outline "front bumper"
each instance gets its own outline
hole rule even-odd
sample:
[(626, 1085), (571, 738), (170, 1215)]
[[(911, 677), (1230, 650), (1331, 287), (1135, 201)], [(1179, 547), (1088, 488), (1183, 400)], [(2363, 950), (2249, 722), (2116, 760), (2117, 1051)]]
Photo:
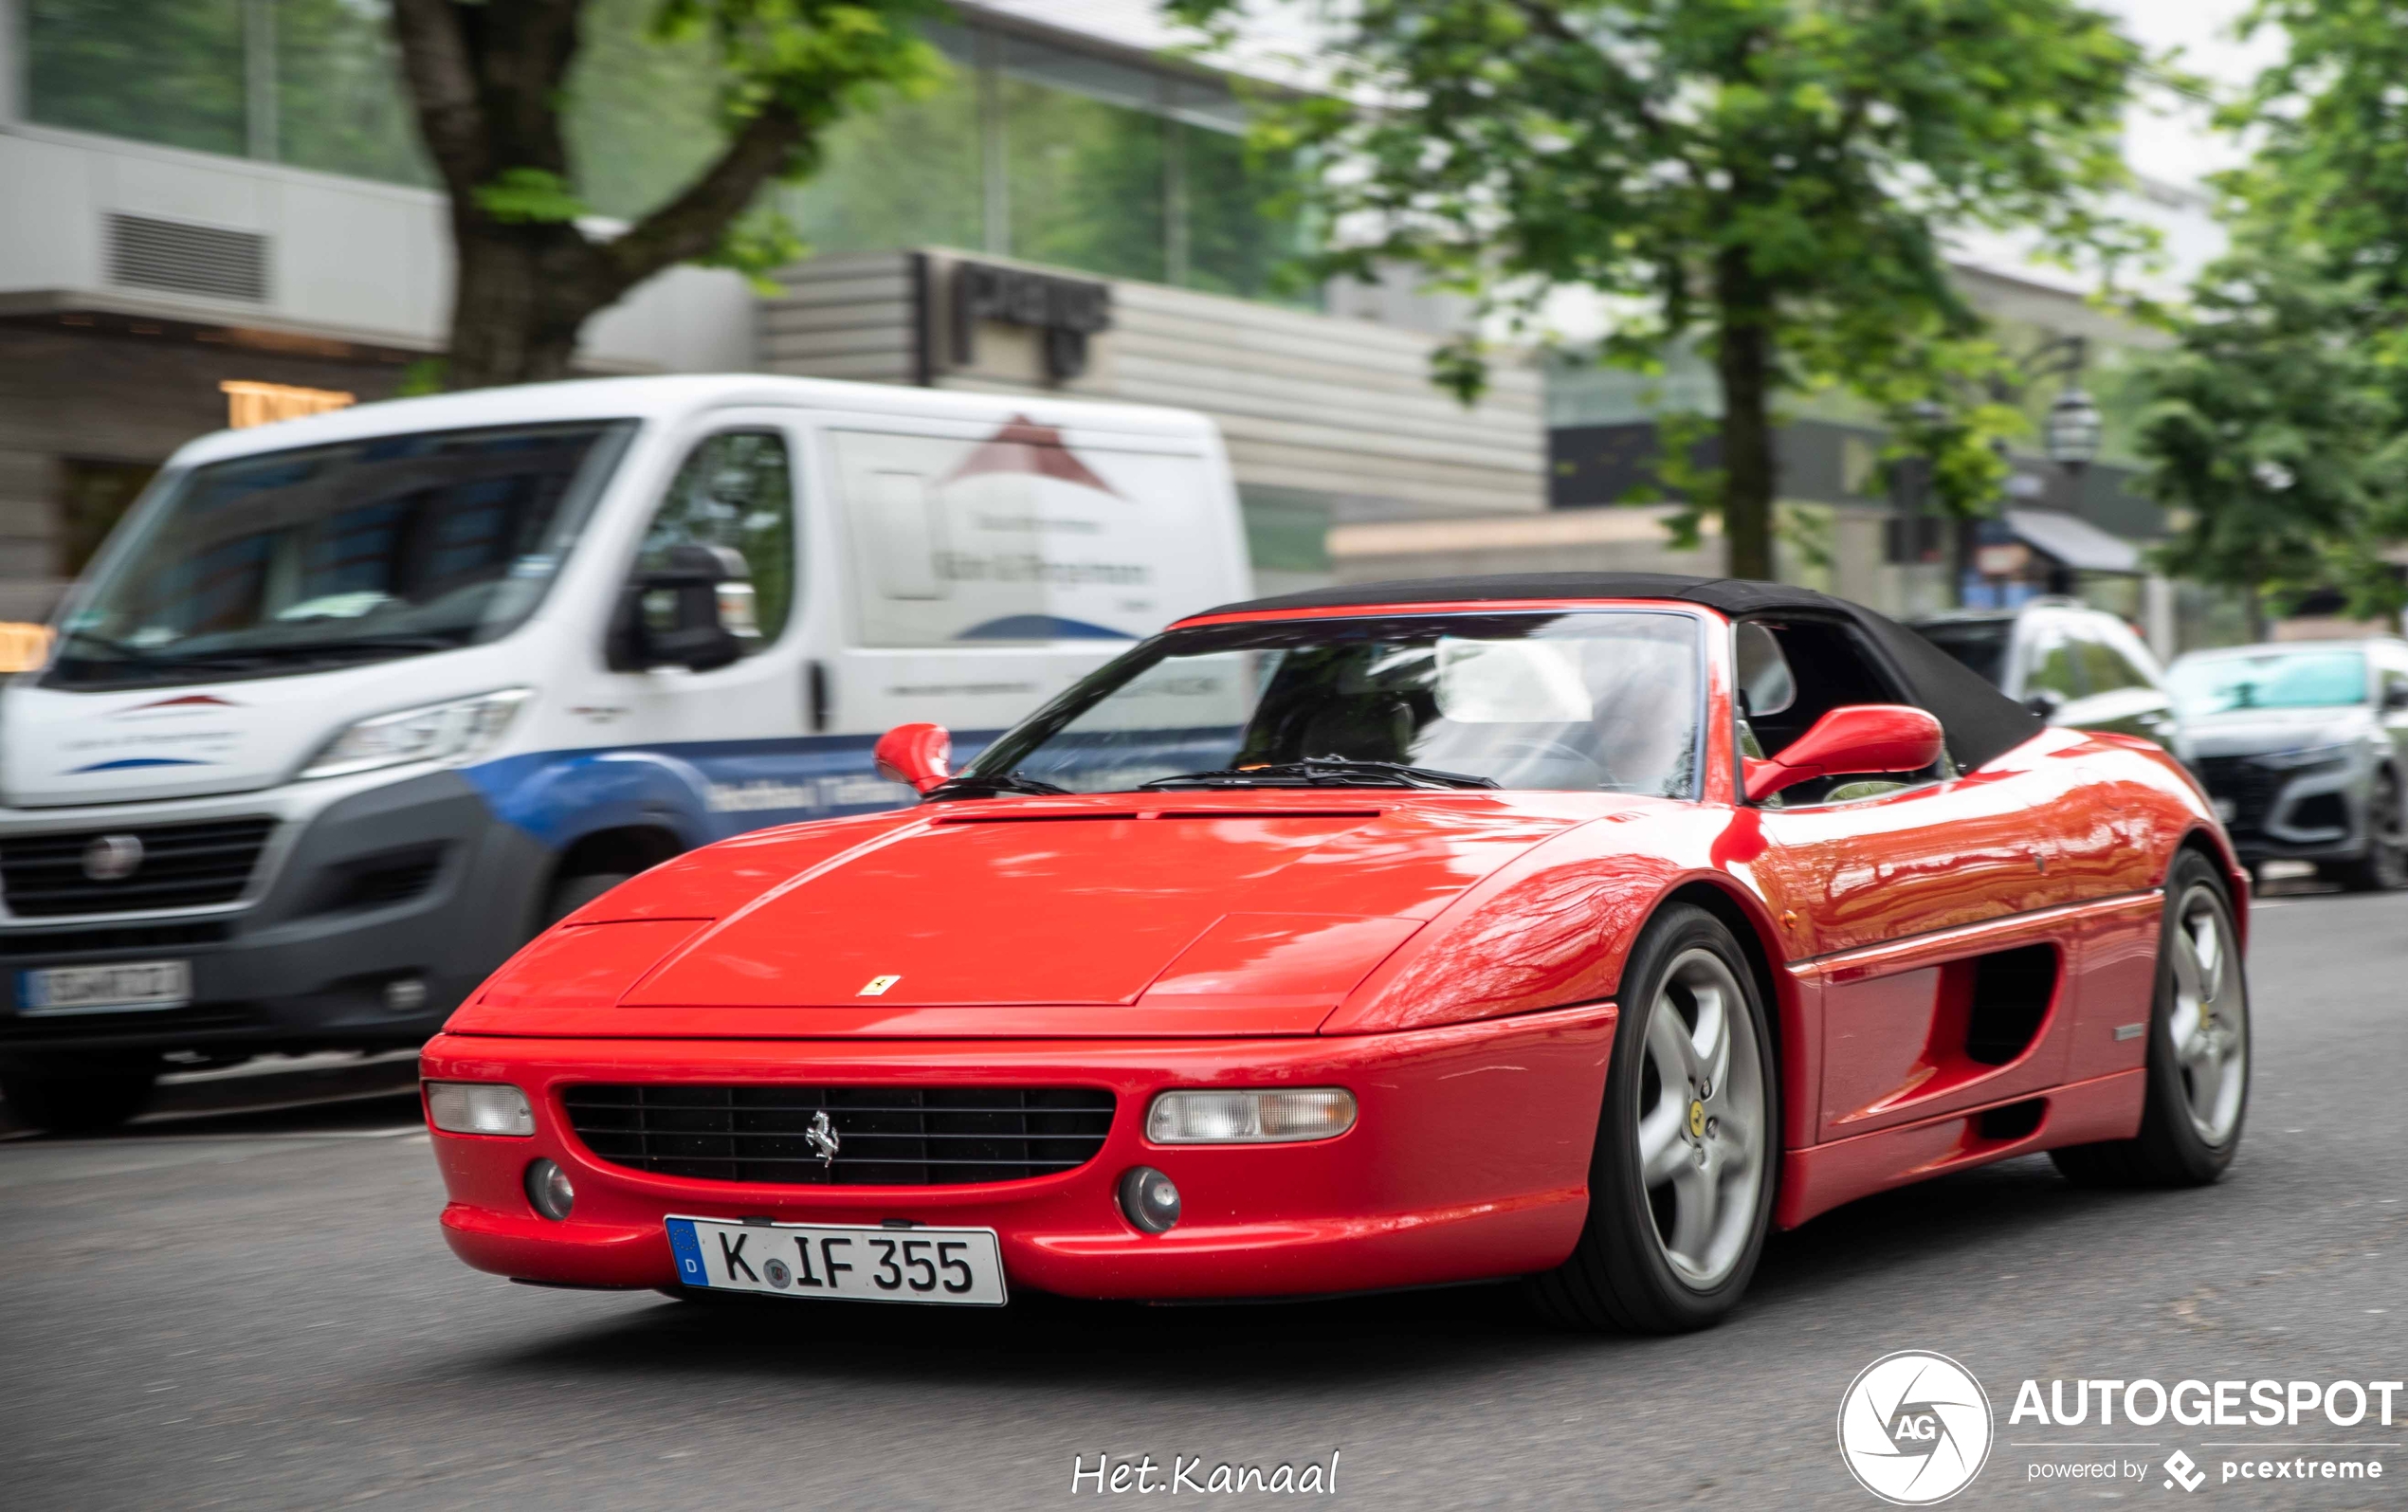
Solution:
[[(1610, 1004), (1391, 1035), (1224, 1041), (830, 1042), (572, 1040), (440, 1035), (421, 1054), (428, 1079), (514, 1082), (530, 1095), (538, 1124), (532, 1138), (432, 1135), (449, 1202), (440, 1219), (447, 1242), (473, 1267), (535, 1282), (627, 1288), (672, 1285), (676, 1276), (663, 1221), (670, 1213), (871, 1226), (890, 1219), (995, 1230), (1011, 1286), (1077, 1297), (1165, 1300), (1314, 1295), (1508, 1276), (1552, 1267), (1568, 1256), (1585, 1218), (1587, 1179), (1615, 1016)], [(958, 1186), (797, 1186), (682, 1179), (603, 1163), (567, 1127), (560, 1089), (587, 1082), (837, 1085), (1086, 1085), (1115, 1093), (1114, 1120), (1098, 1157), (1075, 1170), (1035, 1179)], [(1141, 1138), (1144, 1108), (1158, 1089), (1211, 1086), (1344, 1085), (1359, 1101), (1357, 1125), (1332, 1140), (1285, 1145), (1157, 1147)], [(1142, 1234), (1122, 1217), (1114, 1192), (1122, 1173), (1142, 1163), (1166, 1172), (1182, 1192), (1182, 1220), (1167, 1234)], [(557, 1223), (534, 1213), (520, 1186), (527, 1163), (540, 1156), (561, 1163), (577, 1193), (571, 1218)]]
[(2354, 859), (2365, 852), (2367, 800), (2375, 767), (2355, 753), (2345, 759), (2296, 771), (2269, 766), (2256, 757), (2225, 756), (2198, 760), (2193, 766), (2217, 807), (2239, 859), (2246, 865), (2275, 859), (2312, 861)]
[[(532, 926), (529, 902), (550, 865), (550, 853), (525, 833), (495, 818), (475, 790), (456, 774), (441, 773), (363, 787), (318, 809), (280, 813), (277, 795), (119, 806), (61, 817), (36, 810), (9, 814), (0, 826), (0, 847), (12, 833), (157, 827), (230, 813), (263, 814), (277, 821), (242, 898), (230, 905), (175, 912), (50, 919), (9, 917), (0, 938), (0, 1051), (67, 1052), (128, 1048), (225, 1051), (415, 1046), (436, 1031), (455, 1006), (520, 943)], [(164, 959), (190, 961), (193, 992), (189, 1007), (163, 1010), (28, 1014), (23, 972), (35, 969)], [(423, 984), (423, 1001), (402, 1011), (391, 1006), (386, 989), (403, 978)], [(420, 866), (413, 891), (375, 881), (398, 877)]]

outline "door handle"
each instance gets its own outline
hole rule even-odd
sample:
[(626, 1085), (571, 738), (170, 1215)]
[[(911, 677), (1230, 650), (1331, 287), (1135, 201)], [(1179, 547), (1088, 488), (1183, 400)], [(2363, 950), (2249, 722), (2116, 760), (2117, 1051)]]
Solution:
[(830, 720), (832, 699), (830, 676), (826, 665), (818, 660), (810, 660), (805, 665), (807, 720), (810, 732), (815, 734), (826, 733)]

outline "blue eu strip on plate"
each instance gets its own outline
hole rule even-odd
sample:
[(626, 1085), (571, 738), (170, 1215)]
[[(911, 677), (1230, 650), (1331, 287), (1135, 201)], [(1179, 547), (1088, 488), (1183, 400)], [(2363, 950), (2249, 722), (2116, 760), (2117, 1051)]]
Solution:
[(666, 1219), (666, 1230), (677, 1264), (679, 1279), (684, 1285), (704, 1286), (708, 1284), (702, 1249), (691, 1220), (676, 1218)]

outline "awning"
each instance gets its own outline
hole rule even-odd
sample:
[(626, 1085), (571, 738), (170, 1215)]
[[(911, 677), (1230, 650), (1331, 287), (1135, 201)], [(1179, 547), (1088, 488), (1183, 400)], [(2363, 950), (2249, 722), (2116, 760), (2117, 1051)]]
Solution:
[(2068, 568), (2079, 571), (2134, 574), (2143, 572), (2139, 547), (2073, 515), (2057, 511), (2010, 508), (2003, 512), (2004, 520), (2016, 538)]

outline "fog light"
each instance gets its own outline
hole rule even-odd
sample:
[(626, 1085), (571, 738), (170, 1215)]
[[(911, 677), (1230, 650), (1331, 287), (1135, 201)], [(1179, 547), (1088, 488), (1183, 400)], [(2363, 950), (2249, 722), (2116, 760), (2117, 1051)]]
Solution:
[(423, 978), (412, 976), (394, 979), (387, 983), (382, 994), (386, 1011), (396, 1013), (413, 1013), (423, 1009), (429, 999), (429, 990)]
[(1180, 1198), (1177, 1187), (1165, 1174), (1149, 1167), (1135, 1167), (1126, 1172), (1121, 1179), (1119, 1193), (1121, 1207), (1133, 1226), (1147, 1233), (1163, 1233), (1175, 1226), (1180, 1216)]
[(574, 1191), (565, 1172), (550, 1158), (538, 1158), (526, 1168), (524, 1185), (530, 1202), (540, 1214), (556, 1221), (565, 1220), (572, 1211), (575, 1198)]
[(453, 1133), (505, 1136), (530, 1136), (536, 1131), (530, 1105), (522, 1090), (507, 1084), (487, 1084), (427, 1082), (426, 1092), (429, 1120), (437, 1130)]
[(1351, 1093), (1338, 1087), (1286, 1090), (1186, 1090), (1161, 1093), (1151, 1104), (1146, 1122), (1145, 1139), (1158, 1144), (1284, 1142), (1325, 1139), (1346, 1132), (1356, 1120), (1357, 1103)]

